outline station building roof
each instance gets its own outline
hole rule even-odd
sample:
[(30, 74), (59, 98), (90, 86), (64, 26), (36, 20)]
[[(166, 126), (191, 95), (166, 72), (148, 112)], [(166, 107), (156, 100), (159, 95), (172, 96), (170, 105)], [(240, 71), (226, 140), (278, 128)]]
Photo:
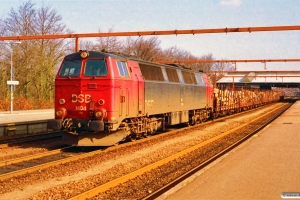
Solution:
[(267, 84), (271, 86), (278, 87), (300, 87), (300, 71), (269, 71), (266, 70), (262, 71), (228, 71), (226, 75), (216, 82), (219, 84), (228, 84), (232, 83), (240, 85), (263, 85)]

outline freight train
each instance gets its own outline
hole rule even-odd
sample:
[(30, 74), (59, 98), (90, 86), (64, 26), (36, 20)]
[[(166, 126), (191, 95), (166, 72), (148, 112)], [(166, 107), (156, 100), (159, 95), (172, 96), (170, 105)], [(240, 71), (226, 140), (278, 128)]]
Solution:
[(214, 118), (220, 115), (229, 114), (279, 100), (282, 93), (271, 91), (262, 91), (250, 89), (230, 90), (226, 88), (213, 88), (209, 76), (202, 72), (193, 70), (177, 65), (162, 65), (119, 54), (104, 52), (80, 50), (81, 51), (65, 56), (55, 79), (55, 118), (48, 121), (48, 129), (62, 130), (62, 142), (69, 145), (88, 146), (110, 146), (125, 140), (134, 140), (138, 138), (149, 136), (159, 130), (164, 130), (168, 125), (185, 124), (194, 125), (202, 122), (210, 118)]

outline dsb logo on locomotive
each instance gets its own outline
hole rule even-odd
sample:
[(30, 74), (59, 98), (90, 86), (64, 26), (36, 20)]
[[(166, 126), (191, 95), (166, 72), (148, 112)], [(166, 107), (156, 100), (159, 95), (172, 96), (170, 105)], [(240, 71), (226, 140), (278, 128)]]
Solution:
[(89, 94), (83, 94), (75, 95), (77, 94), (72, 94), (72, 103), (77, 103), (75, 102), (84, 103), (89, 103), (91, 100), (91, 95)]

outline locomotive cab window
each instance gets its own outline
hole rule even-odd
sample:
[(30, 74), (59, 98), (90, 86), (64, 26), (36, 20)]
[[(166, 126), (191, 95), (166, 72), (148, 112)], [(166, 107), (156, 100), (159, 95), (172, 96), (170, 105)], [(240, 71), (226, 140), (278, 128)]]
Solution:
[(128, 69), (127, 68), (126, 63), (121, 61), (117, 61), (117, 64), (120, 76), (123, 77), (129, 77)]
[(85, 68), (84, 73), (85, 76), (106, 76), (108, 73), (106, 65), (104, 60), (88, 60), (87, 59)]
[(65, 76), (69, 77), (74, 76), (78, 76), (80, 72), (81, 66), (81, 60), (65, 60), (65, 62), (64, 62), (62, 67), (59, 73), (59, 76)]

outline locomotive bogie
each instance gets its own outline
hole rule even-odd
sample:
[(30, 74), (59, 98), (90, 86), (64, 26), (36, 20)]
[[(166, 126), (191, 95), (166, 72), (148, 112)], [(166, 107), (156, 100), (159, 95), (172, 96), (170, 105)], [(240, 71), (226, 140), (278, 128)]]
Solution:
[(211, 108), (202, 108), (204, 109), (193, 110), (188, 113), (190, 113), (189, 116), (189, 124), (191, 125), (195, 125), (203, 122), (207, 120), (212, 117), (212, 115), (211, 117), (212, 112)]

